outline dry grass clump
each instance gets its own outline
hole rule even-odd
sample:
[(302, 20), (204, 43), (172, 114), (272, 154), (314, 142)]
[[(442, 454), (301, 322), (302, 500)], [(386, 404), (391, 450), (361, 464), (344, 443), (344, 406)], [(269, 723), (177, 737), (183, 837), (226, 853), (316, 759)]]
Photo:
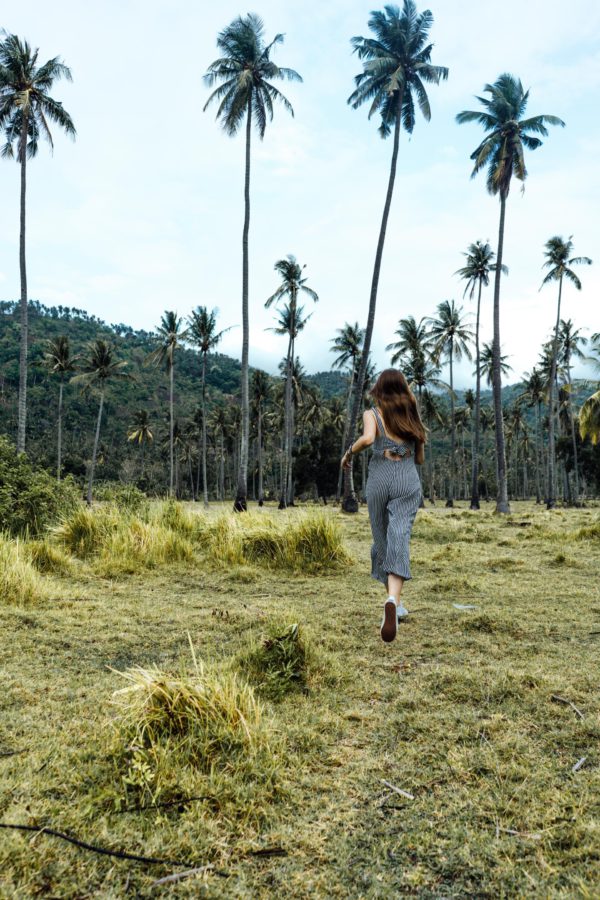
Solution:
[(273, 729), (251, 687), (231, 673), (221, 673), (207, 668), (194, 658), (193, 671), (173, 674), (154, 668), (135, 667), (119, 674), (129, 682), (128, 686), (116, 692), (115, 697), (121, 712), (121, 736), (125, 739), (121, 757), (126, 767), (121, 777), (128, 793), (146, 794), (154, 802), (192, 789), (212, 800), (214, 809), (230, 802), (235, 804), (234, 817), (247, 820), (264, 815), (266, 805), (276, 792), (276, 777), (280, 763), (278, 741), (269, 736)]
[(0, 601), (6, 604), (21, 606), (37, 603), (47, 598), (48, 594), (47, 586), (44, 581), (28, 559), (22, 543), (17, 540), (12, 540), (5, 535), (0, 533)]
[(63, 518), (60, 523), (54, 530), (54, 535), (67, 549), (74, 556), (84, 559), (98, 553), (103, 546), (110, 541), (112, 536), (128, 517), (126, 513), (120, 511), (114, 506), (91, 508), (81, 505), (72, 512)]
[(351, 558), (344, 546), (339, 526), (333, 519), (322, 514), (303, 514), (294, 518), (288, 517), (278, 520), (262, 514), (246, 513), (242, 516), (229, 514), (220, 517), (207, 526), (208, 549), (210, 558), (219, 564), (236, 565), (255, 564), (271, 568), (314, 573), (338, 569), (351, 563)]
[(73, 562), (60, 547), (53, 544), (45, 538), (44, 540), (33, 540), (26, 543), (24, 547), (27, 558), (37, 571), (43, 574), (49, 574), (63, 576), (72, 574), (74, 569)]
[(251, 647), (249, 651), (241, 655), (238, 660), (238, 668), (257, 688), (261, 693), (272, 700), (278, 700), (292, 692), (306, 689), (308, 670), (310, 663), (310, 654), (298, 624), (284, 625), (280, 623), (271, 623), (259, 643)]
[(188, 512), (181, 503), (174, 500), (169, 500), (158, 504), (150, 510), (147, 521), (164, 527), (177, 534), (190, 538), (197, 537), (204, 529), (204, 516)]
[(589, 526), (582, 527), (575, 532), (575, 537), (580, 540), (591, 539), (600, 540), (600, 522), (597, 522)]
[(125, 522), (111, 533), (103, 546), (96, 568), (100, 574), (110, 575), (121, 574), (131, 574), (144, 569), (151, 569), (166, 564), (183, 561), (190, 561), (193, 557), (193, 546), (187, 538), (161, 525), (141, 521), (134, 517)]

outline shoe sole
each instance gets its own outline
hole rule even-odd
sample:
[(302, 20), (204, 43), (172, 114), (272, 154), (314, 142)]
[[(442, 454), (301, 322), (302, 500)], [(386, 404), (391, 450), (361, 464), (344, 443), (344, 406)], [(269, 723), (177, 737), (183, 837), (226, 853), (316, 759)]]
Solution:
[(384, 619), (380, 631), (382, 640), (387, 643), (391, 642), (396, 638), (397, 630), (397, 617), (396, 604), (392, 599), (385, 602), (384, 611)]

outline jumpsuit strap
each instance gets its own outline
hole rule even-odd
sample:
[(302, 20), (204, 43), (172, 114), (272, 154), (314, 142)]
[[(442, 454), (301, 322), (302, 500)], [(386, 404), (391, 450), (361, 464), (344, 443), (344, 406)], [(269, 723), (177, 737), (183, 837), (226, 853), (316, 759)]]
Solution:
[(372, 411), (374, 415), (377, 425), (378, 430), (381, 435), (385, 437), (385, 431), (381, 417), (376, 408), (372, 406)]

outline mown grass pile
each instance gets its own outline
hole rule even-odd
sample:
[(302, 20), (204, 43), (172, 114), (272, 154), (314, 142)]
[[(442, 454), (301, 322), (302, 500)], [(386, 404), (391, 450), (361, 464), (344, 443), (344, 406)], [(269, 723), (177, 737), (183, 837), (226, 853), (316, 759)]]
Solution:
[(298, 624), (285, 625), (280, 622), (271, 622), (268, 627), (267, 634), (262, 636), (259, 642), (240, 655), (238, 667), (245, 677), (251, 681), (261, 693), (270, 699), (277, 700), (294, 691), (306, 689), (311, 660), (311, 656)]
[(19, 606), (23, 606), (40, 602), (48, 598), (49, 593), (47, 584), (29, 561), (23, 542), (12, 539), (0, 532), (0, 603)]

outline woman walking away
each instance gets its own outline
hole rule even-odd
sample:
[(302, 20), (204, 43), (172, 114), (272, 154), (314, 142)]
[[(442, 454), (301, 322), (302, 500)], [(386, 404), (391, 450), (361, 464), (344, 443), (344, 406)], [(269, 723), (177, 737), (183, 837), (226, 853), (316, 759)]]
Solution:
[(422, 490), (416, 464), (424, 463), (424, 446), (426, 438), (415, 398), (403, 374), (395, 369), (387, 369), (380, 374), (371, 392), (375, 406), (363, 413), (363, 434), (346, 452), (342, 460), (342, 466), (350, 466), (352, 456), (373, 444), (373, 453), (369, 468), (366, 490), (368, 508), (373, 540), (371, 552), (373, 577), (385, 585), (388, 593), (381, 628), (381, 637), (386, 643), (395, 640), (398, 622), (409, 614), (400, 599), (404, 581), (411, 579), (409, 564), (409, 546), (412, 526), (421, 501)]

